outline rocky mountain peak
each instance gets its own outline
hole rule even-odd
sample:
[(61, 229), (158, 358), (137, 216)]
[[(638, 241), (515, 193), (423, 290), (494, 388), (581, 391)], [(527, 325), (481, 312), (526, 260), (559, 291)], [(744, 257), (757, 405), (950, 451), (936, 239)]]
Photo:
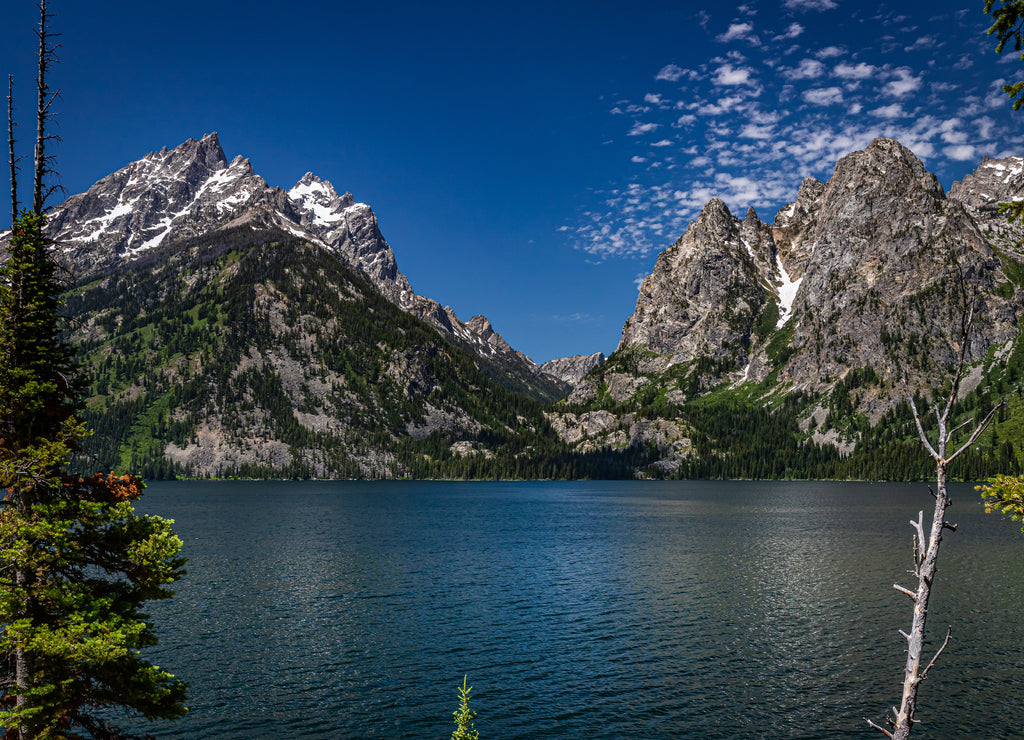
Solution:
[[(945, 198), (944, 190), (935, 175), (927, 171), (921, 161), (912, 151), (893, 139), (881, 137), (874, 140), (863, 150), (848, 154), (837, 162), (834, 173), (828, 184), (828, 189), (834, 193), (852, 190), (862, 196), (852, 200), (863, 202), (864, 196), (900, 188), (905, 190), (911, 188), (933, 198)], [(845, 199), (845, 194), (838, 196)]]
[(725, 363), (746, 361), (745, 347), (753, 321), (771, 295), (769, 286), (773, 284), (775, 247), (770, 228), (761, 222), (751, 208), (743, 222), (735, 218), (721, 199), (712, 197), (676, 244), (660, 255), (652, 273), (641, 284), (635, 311), (624, 326), (619, 351), (640, 345), (651, 352), (645, 372), (659, 372), (671, 365), (703, 357), (713, 357)]
[(1022, 199), (1024, 195), (1024, 157), (1013, 156), (1000, 159), (985, 157), (976, 169), (961, 180), (953, 183), (949, 192), (949, 196), (976, 210), (996, 210), (996, 203)]
[(1024, 223), (1009, 221), (999, 210), (999, 204), (1024, 200), (1024, 157), (1012, 156), (998, 159), (985, 157), (976, 169), (961, 180), (953, 183), (949, 192), (949, 198), (961, 203), (990, 238), (994, 245), (1020, 260), (1024, 259), (1024, 250), (1019, 246), (1024, 239)]
[(562, 384), (540, 373), (535, 363), (510, 347), (482, 316), (465, 327), (450, 309), (444, 309), (435, 301), (415, 294), (406, 276), (399, 271), (394, 252), (385, 240), (371, 206), (356, 202), (350, 191), (339, 196), (333, 185), (309, 171), (288, 191), (270, 186), (256, 174), (248, 159), (237, 155), (229, 164), (216, 132), (149, 154), (98, 181), (89, 190), (68, 199), (49, 213), (49, 233), (64, 247), (73, 272), (79, 280), (124, 269), (126, 263), (157, 247), (173, 245), (217, 230), (241, 226), (279, 229), (332, 251), (399, 307), (427, 322), (449, 340), (463, 344), (513, 380), (512, 384), (553, 396)]

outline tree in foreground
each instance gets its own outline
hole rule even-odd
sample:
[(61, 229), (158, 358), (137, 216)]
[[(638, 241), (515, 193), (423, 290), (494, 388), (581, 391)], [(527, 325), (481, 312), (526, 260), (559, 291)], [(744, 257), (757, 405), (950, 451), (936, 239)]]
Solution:
[(470, 693), (473, 688), (467, 686), (467, 676), (464, 676), (462, 687), (457, 687), (460, 697), (459, 709), (453, 712), (453, 717), (456, 727), (451, 736), (451, 740), (478, 740), (479, 734), (474, 727), (473, 721), (476, 716), (476, 711), (469, 708)]
[[(151, 719), (183, 715), (186, 684), (142, 659), (140, 650), (157, 642), (142, 607), (148, 601), (171, 596), (168, 586), (184, 573), (179, 541), (167, 520), (135, 514), (132, 503), (140, 497), (143, 485), (138, 477), (97, 474), (86, 479), (69, 471), (87, 429), (78, 416), (81, 386), (72, 348), (62, 337), (59, 310), (60, 289), (51, 243), (45, 235), (43, 177), (49, 173), (46, 126), (54, 97), (45, 86), (46, 70), (55, 59), (48, 35), (46, 0), (40, 2), (38, 99), (33, 210), (18, 211), (16, 183), (11, 187), (13, 221), (6, 261), (0, 271), (0, 625), (0, 724), (7, 739), (28, 740), (40, 738), (131, 738), (112, 723), (107, 708), (121, 707)], [(9, 96), (10, 172), (15, 173), (12, 104)]]
[(981, 493), (985, 506), (986, 513), (998, 512), (1008, 516), (1014, 521), (1024, 521), (1024, 477), (1000, 475), (988, 480), (987, 484), (976, 487)]
[[(947, 522), (946, 513), (951, 503), (947, 488), (947, 472), (951, 463), (978, 440), (1003, 404), (998, 404), (977, 424), (972, 417), (952, 428), (954, 406), (967, 368), (974, 301), (969, 299), (963, 311), (959, 354), (945, 403), (937, 398), (933, 399), (932, 409), (937, 425), (934, 443), (928, 437), (912, 394), (908, 390), (907, 397), (921, 442), (936, 464), (936, 490), (930, 490), (935, 500), (930, 530), (926, 539), (923, 511), (919, 512), (917, 521), (909, 521), (915, 532), (913, 539), (913, 575), (918, 579), (914, 590), (894, 583), (894, 588), (908, 596), (913, 604), (913, 614), (909, 633), (899, 630), (908, 645), (901, 704), (892, 708), (892, 715), (886, 717), (887, 729), (868, 719), (868, 724), (895, 740), (907, 740), (916, 721), (915, 716), (919, 689), (951, 638), (951, 626), (947, 631), (942, 644), (925, 665), (923, 653), (930, 595), (937, 568), (937, 560), (944, 530), (956, 530), (956, 525)], [(955, 442), (959, 434), (969, 429), (971, 433), (959, 443)]]

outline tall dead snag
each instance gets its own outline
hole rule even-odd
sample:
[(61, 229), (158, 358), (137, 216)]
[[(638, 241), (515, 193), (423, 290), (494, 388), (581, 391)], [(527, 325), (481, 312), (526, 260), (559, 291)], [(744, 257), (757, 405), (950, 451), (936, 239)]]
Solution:
[(51, 110), (52, 103), (60, 96), (60, 90), (51, 92), (46, 79), (49, 67), (57, 61), (56, 51), (58, 47), (51, 43), (51, 38), (56, 35), (51, 33), (49, 27), (50, 16), (47, 11), (46, 0), (40, 0), (38, 5), (40, 12), (39, 27), (36, 32), (39, 42), (37, 84), (37, 131), (34, 152), (33, 201), (32, 210), (37, 216), (42, 215), (44, 204), (49, 195), (60, 188), (57, 184), (44, 190), (44, 181), (47, 175), (54, 175), (56, 171), (50, 166), (56, 156), (46, 153), (46, 144), (50, 141), (60, 141), (59, 136), (47, 133), (47, 129), (55, 114)]
[[(973, 417), (950, 429), (951, 416), (967, 366), (969, 338), (973, 318), (974, 306), (972, 300), (963, 314), (961, 344), (955, 372), (945, 404), (937, 400), (932, 405), (938, 426), (934, 446), (926, 434), (913, 396), (907, 389), (907, 397), (921, 442), (936, 463), (936, 490), (931, 491), (935, 502), (929, 537), (925, 539), (923, 511), (919, 512), (918, 519), (910, 522), (915, 531), (913, 538), (913, 574), (917, 579), (917, 588), (912, 590), (894, 583), (894, 588), (909, 597), (914, 606), (910, 633), (899, 631), (907, 643), (907, 656), (901, 706), (892, 708), (892, 716), (886, 716), (888, 730), (868, 719), (868, 724), (895, 740), (906, 740), (916, 722), (915, 715), (919, 687), (952, 637), (950, 626), (941, 645), (922, 670), (924, 637), (930, 597), (943, 530), (956, 530), (956, 525), (946, 521), (946, 512), (951, 503), (947, 488), (947, 473), (949, 465), (976, 441), (987, 427), (1002, 404), (998, 404), (975, 426)], [(974, 425), (966, 441), (951, 453), (956, 435)]]
[(13, 75), (9, 75), (8, 106), (8, 131), (9, 153), (10, 183), (11, 213), (11, 220), (12, 224), (16, 221), (18, 213), (17, 188), (17, 163), (18, 159), (15, 155), (15, 147), (14, 130), (15, 124), (13, 114)]

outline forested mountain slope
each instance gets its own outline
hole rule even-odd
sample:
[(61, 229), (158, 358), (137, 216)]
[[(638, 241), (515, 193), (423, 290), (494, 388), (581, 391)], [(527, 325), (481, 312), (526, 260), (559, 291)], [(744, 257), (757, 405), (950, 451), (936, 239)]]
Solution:
[(538, 404), (491, 381), (477, 366), (478, 357), (442, 338), (432, 327), (397, 307), (335, 253), (280, 230), (247, 224), (158, 248), (67, 293), (67, 305), (86, 375), (94, 379), (85, 414), (95, 432), (86, 451), (110, 468), (140, 470), (153, 478), (172, 475), (274, 477), (558, 477), (630, 475), (629, 454), (590, 460), (573, 452), (549, 429)]

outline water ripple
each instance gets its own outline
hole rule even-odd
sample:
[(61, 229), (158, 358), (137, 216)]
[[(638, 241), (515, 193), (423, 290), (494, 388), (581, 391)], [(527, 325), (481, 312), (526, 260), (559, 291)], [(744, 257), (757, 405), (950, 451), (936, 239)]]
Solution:
[[(925, 489), (847, 484), (576, 483), (556, 484), (191, 484), (153, 485), (143, 503), (148, 510), (174, 518), (191, 563), (175, 599), (151, 607), (162, 641), (149, 657), (191, 682), (190, 714), (184, 721), (155, 725), (160, 738), (442, 738), (451, 734), (456, 684), (468, 672), (482, 736), (507, 740), (531, 738), (864, 738), (864, 716), (877, 717), (898, 698), (903, 647), (898, 633), (911, 614), (891, 584), (908, 569), (910, 532), (904, 522), (928, 501)], [(962, 526), (944, 547), (931, 624), (954, 623), (954, 641), (922, 691), (920, 738), (984, 737), (1021, 737), (1017, 687), (1023, 685), (1024, 548), (1014, 527), (972, 511), (957, 511)]]

